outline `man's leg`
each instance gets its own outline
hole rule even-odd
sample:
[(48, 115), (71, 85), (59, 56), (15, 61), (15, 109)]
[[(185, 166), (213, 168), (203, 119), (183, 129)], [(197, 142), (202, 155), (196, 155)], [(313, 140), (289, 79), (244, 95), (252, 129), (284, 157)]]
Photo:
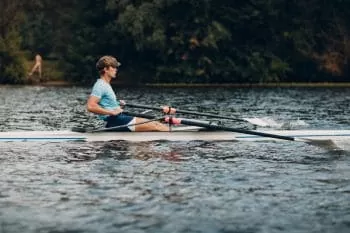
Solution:
[(169, 127), (166, 125), (159, 122), (154, 121), (142, 124), (138, 124), (144, 122), (149, 121), (149, 120), (142, 118), (135, 117), (135, 123), (139, 125), (136, 125), (135, 127), (135, 131), (139, 132), (152, 131), (169, 131)]

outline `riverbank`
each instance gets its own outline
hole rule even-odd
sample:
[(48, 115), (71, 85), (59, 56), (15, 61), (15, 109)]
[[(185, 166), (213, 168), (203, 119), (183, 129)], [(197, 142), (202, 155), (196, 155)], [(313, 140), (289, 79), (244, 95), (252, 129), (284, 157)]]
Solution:
[[(245, 83), (215, 84), (208, 84), (202, 83), (204, 84), (182, 83), (153, 83), (139, 84), (133, 85), (117, 82), (111, 84), (118, 87), (139, 87), (162, 88), (222, 88), (288, 88), (292, 87), (309, 88), (327, 87), (328, 88), (346, 88), (350, 87), (350, 82), (338, 83), (325, 82), (313, 83), (305, 83), (307, 82), (299, 83), (294, 82), (288, 83)], [(87, 86), (62, 80), (52, 80), (48, 81), (39, 83), (28, 84), (25, 86), (49, 86), (58, 87), (81, 86)], [(6, 85), (0, 84), (0, 86), (17, 86), (15, 85)]]
[[(331, 83), (327, 82), (317, 83), (261, 83), (227, 83), (223, 84), (217, 83), (149, 83), (133, 85), (121, 83), (112, 83), (113, 86), (131, 87), (129, 86), (138, 87), (165, 88), (211, 88), (216, 87), (221, 88), (219, 87), (226, 88), (269, 88), (269, 87), (273, 88), (278, 87), (276, 88), (291, 87), (330, 87), (328, 88), (336, 87), (334, 88), (343, 87), (350, 87), (350, 82), (342, 83)], [(28, 84), (25, 86), (50, 86), (58, 87), (81, 86), (87, 86), (62, 80), (53, 80), (39, 83)], [(0, 84), (0, 86), (17, 86), (15, 85), (10, 85)]]
[(265, 88), (272, 87), (270, 88), (279, 87), (332, 87), (350, 87), (350, 83), (346, 82), (347, 83), (331, 83), (327, 82), (313, 83), (305, 83), (307, 82), (300, 83), (292, 82), (290, 83), (241, 83), (219, 84), (195, 84), (177, 83), (173, 83), (169, 84), (165, 83), (153, 84), (145, 84), (145, 86), (150, 87), (174, 88), (179, 87), (196, 87), (201, 88), (210, 87), (237, 88)]

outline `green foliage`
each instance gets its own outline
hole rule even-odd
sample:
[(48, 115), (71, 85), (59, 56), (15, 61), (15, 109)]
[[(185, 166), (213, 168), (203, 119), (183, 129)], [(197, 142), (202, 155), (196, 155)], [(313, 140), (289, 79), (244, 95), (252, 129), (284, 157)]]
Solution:
[(159, 16), (159, 8), (156, 4), (149, 2), (142, 2), (139, 6), (135, 7), (134, 5), (128, 5), (123, 12), (119, 15), (118, 22), (119, 28), (124, 34), (132, 39), (134, 43), (135, 47), (137, 51), (143, 51), (149, 49), (154, 49), (161, 50), (165, 48), (165, 30), (164, 26), (163, 21)]
[(21, 8), (23, 5), (22, 1), (16, 0), (11, 1), (9, 0), (3, 0), (1, 4), (0, 11), (0, 75), (0, 83), (23, 83), (25, 75), (24, 60), (24, 54), (21, 50), (21, 38), (19, 33), (18, 28), (23, 19), (24, 13)]
[(61, 51), (61, 58), (65, 64), (64, 69), (69, 80), (80, 83), (91, 83), (96, 79), (98, 75), (94, 65), (99, 57), (106, 54), (117, 55), (113, 53), (113, 46), (110, 45), (113, 36), (110, 31), (110, 27), (111, 23), (115, 17), (113, 11), (106, 9), (106, 0), (88, 0), (83, 2), (77, 1), (74, 6), (74, 17), (72, 17), (70, 22), (67, 26), (69, 33), (68, 39), (70, 43), (64, 45)]
[(0, 38), (0, 83), (5, 83), (20, 84), (25, 82), (25, 72), (24, 61), (25, 61), (23, 52), (20, 51), (20, 44), (21, 40), (19, 34), (14, 30), (8, 32), (4, 38)]

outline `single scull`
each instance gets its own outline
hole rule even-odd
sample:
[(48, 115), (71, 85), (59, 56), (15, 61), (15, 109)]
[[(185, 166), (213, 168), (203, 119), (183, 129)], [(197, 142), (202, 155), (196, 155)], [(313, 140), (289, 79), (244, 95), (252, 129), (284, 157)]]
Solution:
[[(16, 131), (0, 132), (0, 141), (4, 142), (17, 141), (46, 141), (50, 142), (65, 141), (130, 141), (134, 142), (147, 141), (216, 141), (267, 141), (284, 140), (282, 139), (274, 138), (256, 135), (225, 131), (209, 131), (197, 130), (193, 127), (190, 127), (190, 130), (175, 130), (171, 132), (87, 132), (85, 133), (69, 131)], [(350, 130), (267, 130), (265, 131), (259, 131), (259, 133), (263, 133), (284, 136), (299, 139), (324, 140), (350, 140)]]

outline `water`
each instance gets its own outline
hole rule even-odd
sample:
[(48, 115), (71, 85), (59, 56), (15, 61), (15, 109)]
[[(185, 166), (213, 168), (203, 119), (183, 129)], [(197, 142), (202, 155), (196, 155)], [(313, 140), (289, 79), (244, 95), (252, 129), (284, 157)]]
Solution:
[[(329, 150), (298, 142), (154, 142), (132, 143), (116, 142), (66, 142), (58, 143), (36, 142), (22, 142), (0, 143), (0, 232), (181, 232), (338, 232), (350, 232), (350, 152)], [(281, 123), (303, 121), (297, 127), (336, 129), (349, 128), (350, 102), (350, 89), (213, 89), (124, 89), (116, 89), (119, 96), (130, 102), (151, 105), (168, 104), (186, 110), (221, 113), (238, 117), (267, 117)], [(18, 87), (0, 87), (0, 131), (19, 130), (62, 130), (77, 126), (102, 126), (93, 115), (87, 113), (84, 106), (90, 88)], [(250, 127), (241, 123), (230, 123), (238, 127)]]

